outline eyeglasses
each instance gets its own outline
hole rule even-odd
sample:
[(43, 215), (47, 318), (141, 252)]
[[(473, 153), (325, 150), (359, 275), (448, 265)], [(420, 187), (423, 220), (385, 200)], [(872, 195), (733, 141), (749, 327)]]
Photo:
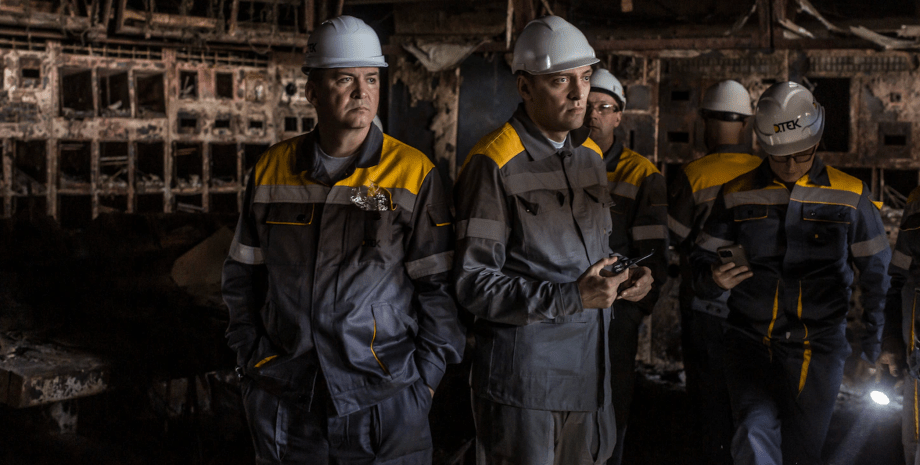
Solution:
[(792, 159), (796, 163), (801, 164), (809, 162), (812, 158), (816, 152), (818, 146), (815, 146), (807, 153), (788, 156), (780, 156), (770, 155), (770, 159), (775, 163), (784, 164), (787, 160)]
[(586, 112), (589, 113), (593, 110), (597, 111), (599, 114), (604, 115), (621, 112), (622, 111), (617, 105), (609, 104), (603, 104), (595, 105), (588, 103), (586, 106)]

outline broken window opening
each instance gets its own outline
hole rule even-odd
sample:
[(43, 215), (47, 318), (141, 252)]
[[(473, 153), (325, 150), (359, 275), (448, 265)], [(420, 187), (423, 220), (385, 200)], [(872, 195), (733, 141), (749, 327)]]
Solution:
[(61, 70), (61, 86), (60, 90), (61, 98), (61, 116), (66, 118), (77, 119), (92, 117), (94, 113), (94, 106), (92, 94), (92, 70), (72, 69), (65, 68)]
[(86, 141), (62, 141), (60, 145), (59, 168), (59, 185), (61, 189), (88, 188), (91, 182), (92, 175), (91, 166), (91, 143)]
[(13, 164), (12, 189), (14, 195), (45, 195), (47, 188), (47, 142), (43, 140), (26, 141), (14, 140), (15, 148)]
[(284, 117), (284, 128), (285, 132), (298, 132), (298, 119), (295, 117)]
[(228, 193), (224, 194), (211, 194), (209, 200), (209, 211), (213, 213), (239, 213), (237, 194), (233, 193)]
[(257, 130), (261, 131), (264, 127), (264, 122), (260, 120), (249, 120), (249, 129), (253, 130)]
[(216, 73), (215, 78), (215, 93), (217, 98), (233, 99), (233, 77), (232, 73)]
[(671, 90), (671, 102), (685, 102), (690, 100), (691, 94), (690, 90)]
[(197, 79), (198, 75), (197, 71), (180, 71), (179, 92), (179, 98), (184, 99), (198, 99)]
[(312, 131), (315, 125), (315, 119), (311, 117), (305, 117), (307, 118), (302, 118), (302, 131), (306, 133), (307, 132)]
[[(154, 142), (150, 143), (137, 143), (135, 168), (136, 172), (135, 177), (135, 185), (139, 193), (161, 189), (165, 185), (164, 180), (165, 175), (164, 162), (164, 146), (163, 142)], [(160, 208), (158, 211), (162, 211), (162, 202)]]
[(102, 187), (109, 189), (126, 189), (128, 186), (128, 142), (101, 142), (100, 147), (99, 170), (99, 182)]
[(203, 161), (200, 144), (175, 143), (173, 155), (173, 179), (172, 186), (182, 189), (195, 189), (202, 187)]
[(21, 70), (21, 79), (20, 83), (22, 87), (40, 87), (41, 83), (41, 72), (40, 68), (36, 67), (22, 67)]
[(181, 134), (191, 134), (196, 132), (198, 127), (198, 120), (197, 116), (193, 114), (183, 113), (178, 113), (178, 126), (177, 131)]
[(166, 111), (164, 78), (163, 74), (137, 74), (135, 79), (136, 83), (136, 90), (135, 94), (136, 98), (137, 118), (152, 117), (164, 117)]
[(898, 134), (894, 135), (890, 134), (885, 134), (884, 136), (883, 145), (888, 146), (907, 146), (907, 136), (902, 134)]
[(237, 148), (236, 144), (211, 144), (210, 160), (211, 164), (210, 168), (210, 185), (216, 187), (232, 185), (238, 185), (237, 164)]
[(61, 227), (65, 229), (80, 229), (88, 227), (92, 221), (92, 197), (89, 195), (60, 195), (58, 198), (58, 217)]
[(216, 129), (231, 129), (231, 121), (228, 117), (227, 119), (216, 119), (213, 127)]
[(667, 131), (667, 139), (669, 143), (690, 143), (690, 136), (689, 132)]
[(136, 196), (136, 206), (135, 211), (138, 213), (160, 213), (164, 211), (164, 203), (162, 194), (145, 194)]
[(128, 76), (127, 72), (113, 72), (101, 70), (97, 71), (99, 77), (99, 88), (100, 116), (107, 117), (126, 117), (130, 116), (129, 94), (128, 87)]

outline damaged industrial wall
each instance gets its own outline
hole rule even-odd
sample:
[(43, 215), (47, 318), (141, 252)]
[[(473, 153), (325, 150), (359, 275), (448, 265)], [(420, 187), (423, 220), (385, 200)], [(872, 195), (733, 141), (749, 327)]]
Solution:
[[(388, 62), (379, 112), (387, 133), (426, 152), (450, 186), (475, 142), (508, 119), (520, 101), (509, 63), (514, 40), (529, 20), (544, 14), (560, 14), (584, 30), (602, 63), (624, 83), (628, 103), (616, 136), (655, 163), (670, 178), (685, 163), (704, 154), (698, 108), (704, 88), (722, 79), (740, 80), (755, 99), (772, 83), (791, 78), (810, 87), (827, 110), (827, 129), (819, 152), (827, 162), (863, 179), (880, 201), (889, 228), (896, 224), (907, 193), (918, 184), (920, 170), (920, 6), (913, 0), (870, 3), (857, 0), (640, 1), (578, 2), (551, 0), (356, 0), (62, 1), (22, 0), (0, 4), (0, 168), (0, 240), (0, 403), (28, 410), (42, 404), (60, 431), (76, 430), (75, 398), (81, 400), (80, 422), (104, 431), (110, 399), (147, 406), (139, 416), (182, 436), (189, 457), (202, 450), (218, 451), (210, 463), (229, 463), (238, 448), (247, 453), (244, 425), (237, 414), (211, 423), (220, 439), (181, 435), (197, 429), (195, 412), (215, 412), (235, 403), (231, 356), (221, 336), (226, 319), (214, 273), (240, 207), (247, 174), (262, 152), (272, 144), (314, 129), (317, 113), (305, 99), (300, 64), (309, 34), (322, 20), (343, 13), (361, 17), (379, 33)], [(458, 412), (469, 402), (463, 365), (447, 373), (433, 413), (451, 421), (432, 423), (437, 442), (436, 463), (468, 463), (472, 424)], [(642, 334), (639, 358), (662, 379), (678, 379), (681, 365), (675, 279), (670, 280)], [(693, 455), (688, 441), (672, 448), (626, 450), (635, 463), (674, 463)], [(663, 416), (682, 411), (667, 399), (657, 401)], [(208, 447), (209, 440), (234, 442), (237, 448)], [(634, 429), (655, 438), (657, 424)], [(211, 268), (186, 267), (192, 261)]]

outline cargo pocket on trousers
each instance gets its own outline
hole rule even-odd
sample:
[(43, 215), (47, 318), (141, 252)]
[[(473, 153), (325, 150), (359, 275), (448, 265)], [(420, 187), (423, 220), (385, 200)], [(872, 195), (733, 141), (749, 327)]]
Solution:
[(372, 427), (374, 438), (374, 447), (377, 458), (386, 461), (433, 449), (428, 416), (432, 401), (431, 393), (423, 380), (419, 379), (398, 393), (372, 407), (374, 414)]

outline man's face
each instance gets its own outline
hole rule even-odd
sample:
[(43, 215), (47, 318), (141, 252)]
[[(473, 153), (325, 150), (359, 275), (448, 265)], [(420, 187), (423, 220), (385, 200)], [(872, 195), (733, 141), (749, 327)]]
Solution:
[(596, 141), (612, 139), (614, 129), (618, 127), (621, 121), (622, 113), (616, 100), (613, 96), (603, 92), (590, 92), (587, 99), (587, 109), (585, 114), (584, 125), (590, 129), (590, 137)]
[(324, 69), (319, 79), (309, 80), (306, 86), (306, 98), (315, 107), (319, 121), (326, 126), (332, 126), (344, 129), (362, 129), (369, 126), (377, 112), (379, 100), (379, 69), (375, 67)]
[(789, 156), (768, 156), (771, 171), (784, 182), (789, 183), (796, 182), (810, 170), (814, 162), (814, 154), (817, 148), (817, 144), (813, 147), (793, 154)]
[(557, 133), (566, 132), (582, 127), (584, 120), (586, 98), (590, 88), (590, 78), (592, 71), (590, 66), (584, 66), (577, 68), (557, 73), (527, 77), (519, 75), (518, 82), (518, 89), (530, 116), (539, 127), (548, 133)]

